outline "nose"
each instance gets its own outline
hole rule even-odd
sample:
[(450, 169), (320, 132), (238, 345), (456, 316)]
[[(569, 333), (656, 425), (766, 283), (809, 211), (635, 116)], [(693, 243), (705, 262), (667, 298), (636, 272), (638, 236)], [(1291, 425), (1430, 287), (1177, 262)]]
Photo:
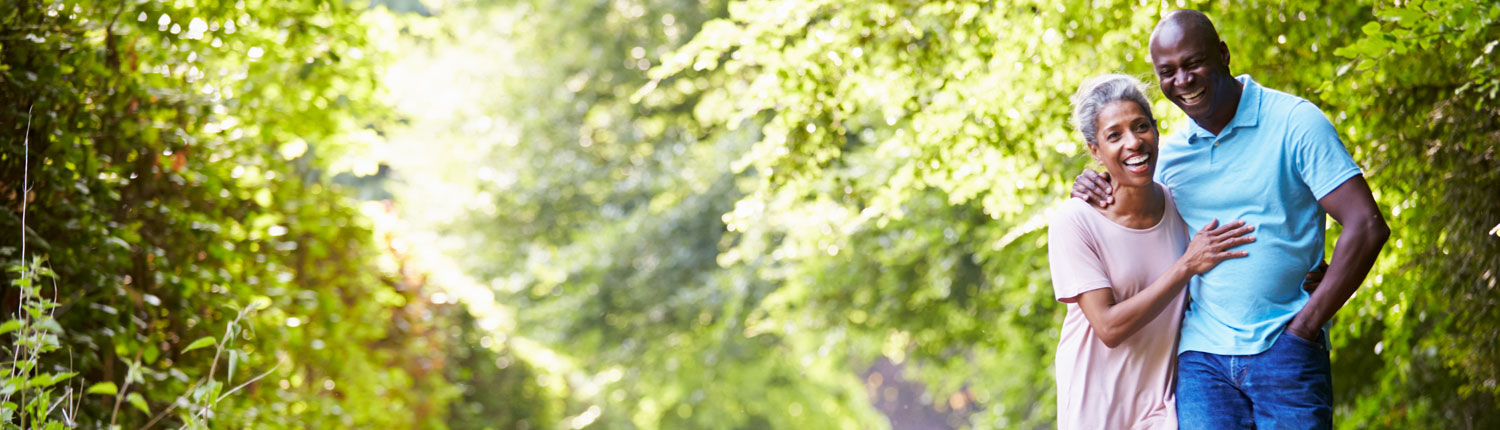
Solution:
[(1130, 151), (1135, 151), (1141, 148), (1143, 141), (1136, 133), (1132, 132), (1133, 133), (1126, 133), (1123, 142), (1123, 149)]
[(1188, 87), (1196, 81), (1196, 77), (1193, 73), (1179, 72), (1174, 77), (1175, 81), (1174, 86), (1181, 88), (1182, 87)]

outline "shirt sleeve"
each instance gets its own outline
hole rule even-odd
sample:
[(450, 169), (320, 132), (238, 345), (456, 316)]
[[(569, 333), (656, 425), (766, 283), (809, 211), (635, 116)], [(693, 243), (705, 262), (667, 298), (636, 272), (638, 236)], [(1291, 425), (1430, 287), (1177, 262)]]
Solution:
[(1078, 296), (1088, 291), (1111, 287), (1103, 268), (1100, 254), (1093, 239), (1082, 227), (1076, 211), (1063, 204), (1053, 215), (1049, 225), (1048, 242), (1048, 253), (1055, 297), (1061, 303), (1075, 303)]
[(1303, 182), (1309, 187), (1316, 199), (1321, 199), (1349, 179), (1362, 173), (1339, 138), (1337, 131), (1325, 114), (1310, 102), (1302, 101), (1293, 108), (1289, 121), (1289, 136), (1293, 149), (1293, 164)]

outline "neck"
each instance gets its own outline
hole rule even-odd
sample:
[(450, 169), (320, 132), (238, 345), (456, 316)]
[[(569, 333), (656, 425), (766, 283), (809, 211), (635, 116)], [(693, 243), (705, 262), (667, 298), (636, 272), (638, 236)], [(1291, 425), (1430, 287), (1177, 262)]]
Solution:
[(1154, 226), (1160, 221), (1164, 213), (1164, 195), (1162, 191), (1154, 182), (1143, 185), (1123, 185), (1111, 180), (1111, 187), (1113, 188), (1114, 204), (1104, 211), (1106, 215), (1117, 223), (1132, 228), (1142, 229)]
[(1221, 85), (1228, 90), (1224, 102), (1218, 106), (1216, 110), (1209, 113), (1205, 119), (1193, 118), (1194, 122), (1217, 137), (1235, 117), (1243, 94), (1243, 84), (1232, 78), (1233, 85)]

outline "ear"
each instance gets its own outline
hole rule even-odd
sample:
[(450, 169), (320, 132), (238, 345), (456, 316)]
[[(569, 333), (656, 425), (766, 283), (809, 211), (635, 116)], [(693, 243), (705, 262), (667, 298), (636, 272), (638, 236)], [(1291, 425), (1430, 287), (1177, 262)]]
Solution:
[(1220, 46), (1219, 47), (1222, 58), (1222, 63), (1226, 68), (1230, 65), (1231, 55), (1226, 42), (1221, 41), (1219, 42)]
[(1100, 159), (1098, 145), (1089, 145), (1086, 141), (1085, 144), (1089, 149), (1090, 154), (1096, 163), (1100, 163), (1102, 166), (1102, 160)]

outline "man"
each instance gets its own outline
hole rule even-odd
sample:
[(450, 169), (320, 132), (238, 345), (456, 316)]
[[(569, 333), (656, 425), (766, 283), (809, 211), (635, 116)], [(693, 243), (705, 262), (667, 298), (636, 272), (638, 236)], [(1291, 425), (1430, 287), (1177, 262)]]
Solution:
[[(1168, 13), (1151, 33), (1150, 54), (1163, 95), (1191, 118), (1191, 125), (1163, 139), (1156, 180), (1169, 186), (1177, 200), (1181, 215), (1193, 231), (1212, 221), (1241, 219), (1257, 227), (1257, 241), (1243, 246), (1249, 257), (1228, 260), (1190, 286), (1190, 296), (1179, 343), (1177, 391), (1179, 421), (1183, 429), (1288, 428), (1332, 428), (1332, 380), (1324, 326), (1362, 283), (1390, 233), (1366, 182), (1326, 116), (1307, 100), (1262, 87), (1247, 75), (1236, 78), (1230, 72), (1230, 52), (1207, 17), (1199, 11), (1181, 10)], [(1302, 288), (1303, 275), (1323, 260), (1325, 211), (1344, 227), (1321, 285), (1310, 293)], [(1092, 172), (1085, 172), (1074, 187), (1074, 195), (1104, 207), (1110, 203), (1108, 185)]]

